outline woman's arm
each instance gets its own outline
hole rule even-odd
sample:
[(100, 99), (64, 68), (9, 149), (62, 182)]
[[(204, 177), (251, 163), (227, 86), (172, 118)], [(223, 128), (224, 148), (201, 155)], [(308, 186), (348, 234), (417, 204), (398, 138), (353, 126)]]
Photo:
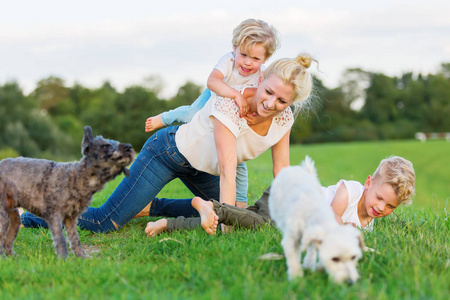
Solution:
[(290, 129), (282, 138), (278, 143), (273, 146), (272, 147), (273, 172), (274, 178), (275, 178), (280, 171), (284, 168), (290, 165), (289, 152), (289, 143)]
[(236, 198), (236, 173), (237, 161), (236, 142), (236, 138), (230, 130), (217, 119), (214, 117), (214, 134), (216, 147), (220, 169), (220, 203), (224, 203), (235, 206)]

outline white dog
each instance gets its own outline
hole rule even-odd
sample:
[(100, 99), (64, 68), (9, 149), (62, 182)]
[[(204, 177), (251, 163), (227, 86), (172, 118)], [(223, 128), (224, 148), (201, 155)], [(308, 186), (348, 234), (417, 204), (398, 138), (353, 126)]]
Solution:
[(324, 267), (333, 280), (338, 283), (349, 280), (352, 284), (358, 279), (357, 262), (362, 256), (363, 242), (361, 233), (351, 225), (340, 225), (336, 220), (330, 204), (326, 202), (313, 162), (308, 155), (300, 166), (293, 166), (284, 168), (274, 180), (271, 187), (269, 199), (269, 208), (271, 217), (283, 234), (282, 245), (286, 259), (288, 276), (289, 280), (303, 276), (303, 271), (300, 263), (301, 259), (301, 253), (307, 249), (303, 266), (314, 271), (318, 268)]

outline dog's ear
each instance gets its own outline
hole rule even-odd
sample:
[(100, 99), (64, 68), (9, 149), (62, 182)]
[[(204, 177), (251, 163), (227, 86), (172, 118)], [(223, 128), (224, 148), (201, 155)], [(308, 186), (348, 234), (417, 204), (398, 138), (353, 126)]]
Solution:
[(354, 225), (350, 224), (346, 224), (342, 226), (348, 226), (352, 231), (353, 229), (359, 242), (359, 248), (363, 250), (365, 249), (364, 239), (362, 234), (360, 230), (357, 229)]
[(314, 244), (317, 248), (322, 242), (324, 234), (325, 236), (325, 231), (321, 228), (317, 226), (308, 229), (303, 233), (301, 241), (300, 250), (302, 252), (306, 250), (311, 244)]
[(365, 249), (365, 245), (363, 235), (362, 236), (361, 232), (358, 231), (357, 237), (359, 241), (359, 245), (360, 249), (364, 250)]
[(130, 176), (130, 172), (129, 169), (125, 168), (123, 168), (122, 171), (125, 176), (128, 177)]
[(82, 154), (85, 155), (89, 152), (89, 146), (92, 142), (94, 138), (92, 130), (90, 126), (85, 126), (84, 129), (84, 134), (82, 142)]

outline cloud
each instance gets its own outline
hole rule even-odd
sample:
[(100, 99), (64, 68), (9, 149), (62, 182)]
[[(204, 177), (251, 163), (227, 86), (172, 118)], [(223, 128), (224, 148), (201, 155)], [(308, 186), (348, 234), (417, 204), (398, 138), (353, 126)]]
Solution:
[[(232, 1), (220, 5), (178, 2), (172, 5), (180, 9), (172, 9), (167, 4), (161, 8), (145, 2), (131, 1), (127, 6), (128, 10), (120, 14), (121, 3), (99, 1), (91, 4), (91, 10), (83, 9), (83, 2), (68, 8), (59, 6), (38, 18), (39, 13), (22, 16), (24, 21), (14, 20), (4, 11), (0, 20), (0, 83), (16, 78), (29, 92), (37, 81), (50, 75), (60, 76), (69, 83), (76, 81), (91, 87), (99, 86), (104, 80), (109, 80), (120, 89), (131, 84), (139, 84), (146, 77), (153, 74), (160, 74), (167, 85), (166, 96), (173, 95), (178, 87), (189, 79), (204, 85), (209, 74), (219, 57), (231, 49), (232, 30), (242, 20), (249, 17), (262, 19), (275, 26), (282, 35), (282, 47), (269, 62), (281, 57), (291, 57), (305, 50), (320, 60), (320, 72), (315, 71), (331, 88), (337, 84), (341, 73), (345, 68), (360, 67), (370, 71), (385, 72), (391, 76), (405, 71), (432, 72), (442, 62), (449, 57), (450, 49), (450, 20), (445, 12), (450, 6), (432, 0), (425, 3), (417, 1), (379, 1), (377, 5), (345, 0), (346, 5), (335, 2), (321, 1), (312, 3), (308, 6), (300, 6), (298, 1), (285, 1), (281, 4), (274, 5), (275, 1), (263, 0), (257, 8), (239, 1)], [(240, 4), (240, 9), (230, 6)], [(32, 10), (41, 7), (36, 5)]]

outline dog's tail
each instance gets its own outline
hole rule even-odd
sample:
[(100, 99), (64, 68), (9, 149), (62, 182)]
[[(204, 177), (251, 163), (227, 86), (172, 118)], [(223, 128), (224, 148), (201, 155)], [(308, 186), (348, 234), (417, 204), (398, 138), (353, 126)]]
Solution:
[(314, 161), (307, 155), (306, 155), (304, 160), (301, 164), (301, 167), (306, 170), (306, 172), (317, 177), (317, 173), (316, 169), (314, 165)]

